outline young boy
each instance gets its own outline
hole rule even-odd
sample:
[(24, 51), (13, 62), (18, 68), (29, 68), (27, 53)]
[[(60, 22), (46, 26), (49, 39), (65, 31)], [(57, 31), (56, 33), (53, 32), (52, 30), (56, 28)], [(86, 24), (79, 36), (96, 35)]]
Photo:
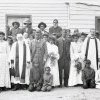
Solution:
[(86, 63), (84, 69), (82, 71), (82, 75), (83, 87), (84, 89), (91, 88), (95, 88), (95, 73), (94, 69), (92, 69), (90, 65), (91, 65), (91, 61), (90, 60), (86, 60)]
[(43, 92), (47, 91), (51, 91), (52, 87), (53, 80), (53, 76), (50, 72), (50, 67), (46, 67), (45, 70), (43, 77), (44, 82), (43, 85), (42, 89), (41, 89)]
[(37, 90), (35, 91), (40, 91), (42, 87), (43, 80), (43, 76), (39, 67), (39, 65), (37, 61), (34, 61), (33, 64), (32, 68), (30, 70), (30, 84), (28, 90), (31, 92)]

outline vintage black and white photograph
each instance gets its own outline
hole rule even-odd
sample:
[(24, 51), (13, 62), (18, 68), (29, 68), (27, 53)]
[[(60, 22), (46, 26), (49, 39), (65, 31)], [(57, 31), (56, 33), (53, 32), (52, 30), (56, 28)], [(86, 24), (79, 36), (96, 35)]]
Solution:
[(100, 100), (100, 0), (0, 0), (0, 100)]

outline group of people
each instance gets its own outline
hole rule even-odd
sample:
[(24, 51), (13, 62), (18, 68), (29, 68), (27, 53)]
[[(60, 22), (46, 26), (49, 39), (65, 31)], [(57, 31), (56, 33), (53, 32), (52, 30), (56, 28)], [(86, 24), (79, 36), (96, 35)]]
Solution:
[(39, 29), (38, 30), (32, 29), (32, 22), (28, 20), (24, 22), (25, 28), (21, 29), (18, 27), (20, 26), (19, 22), (12, 22), (13, 28), (6, 33), (8, 33), (6, 41), (5, 38), (4, 40), (5, 34), (4, 32), (0, 32), (0, 90), (4, 90), (6, 88), (10, 88), (15, 91), (21, 89), (27, 89), (32, 92), (33, 91), (44, 91), (42, 92), (49, 91), (55, 87), (59, 87), (66, 86), (64, 87), (72, 86), (76, 86), (80, 85), (84, 88), (100, 88), (100, 71), (99, 67), (100, 57), (100, 41), (95, 31), (95, 29), (91, 29), (89, 34), (83, 33), (85, 32), (79, 33), (79, 32), (78, 28), (74, 30), (73, 35), (71, 35), (71, 30), (69, 29), (63, 29), (59, 26), (58, 25), (58, 21), (57, 19), (53, 20), (53, 26), (49, 28), (49, 32), (45, 31), (45, 28), (48, 26), (43, 22), (39, 23), (38, 27)]

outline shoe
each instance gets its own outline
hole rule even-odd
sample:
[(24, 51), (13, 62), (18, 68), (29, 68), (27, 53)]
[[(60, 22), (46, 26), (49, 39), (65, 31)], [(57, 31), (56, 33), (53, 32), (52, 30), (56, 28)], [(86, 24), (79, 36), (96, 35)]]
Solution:
[(62, 85), (57, 86), (60, 88), (62, 88)]
[(19, 89), (19, 85), (17, 83), (17, 86), (16, 84), (12, 90), (15, 91)]
[(34, 86), (31, 84), (30, 83), (28, 90), (28, 91), (32, 92), (34, 90)]
[(64, 87), (68, 87), (68, 85), (64, 85)]

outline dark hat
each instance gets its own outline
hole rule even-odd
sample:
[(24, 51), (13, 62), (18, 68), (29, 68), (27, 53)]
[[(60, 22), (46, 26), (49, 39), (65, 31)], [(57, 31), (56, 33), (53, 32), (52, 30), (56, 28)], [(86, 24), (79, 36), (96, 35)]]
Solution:
[(6, 36), (5, 35), (5, 33), (1, 31), (0, 30), (0, 35)]
[(26, 24), (31, 24), (33, 23), (29, 20), (27, 20), (23, 23)]
[(81, 37), (82, 35), (86, 36), (89, 35), (83, 32), (81, 33)]
[(41, 21), (38, 25), (38, 27), (39, 29), (42, 24), (45, 28), (47, 27), (46, 23), (42, 22)]
[(13, 27), (15, 23), (16, 24), (18, 25), (19, 28), (20, 24), (19, 22), (12, 22)]

